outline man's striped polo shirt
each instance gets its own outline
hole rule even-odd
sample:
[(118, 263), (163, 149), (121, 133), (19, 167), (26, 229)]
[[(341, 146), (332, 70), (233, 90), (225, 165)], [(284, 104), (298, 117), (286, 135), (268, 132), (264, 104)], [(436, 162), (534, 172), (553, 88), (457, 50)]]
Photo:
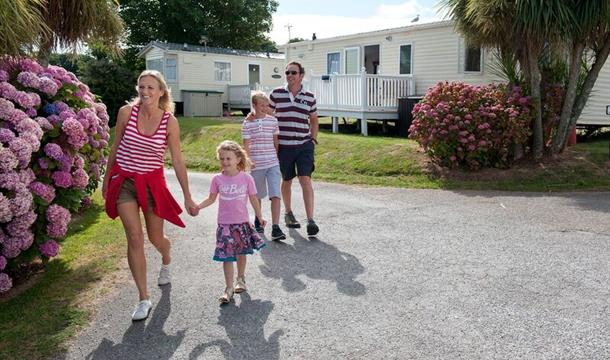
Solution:
[(279, 134), (279, 144), (282, 146), (298, 146), (310, 141), (311, 137), (310, 131), (309, 116), (317, 111), (316, 102), (314, 94), (308, 91), (304, 91), (302, 88), (296, 96), (292, 95), (286, 86), (277, 88), (271, 91), (269, 104), (271, 108), (275, 109), (275, 116), (278, 121), (280, 133)]

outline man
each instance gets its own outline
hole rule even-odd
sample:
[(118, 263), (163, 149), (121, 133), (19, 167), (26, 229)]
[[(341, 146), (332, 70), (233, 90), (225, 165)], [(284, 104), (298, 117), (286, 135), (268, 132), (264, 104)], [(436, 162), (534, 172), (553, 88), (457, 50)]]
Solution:
[(311, 175), (315, 169), (314, 160), (314, 151), (317, 144), (317, 137), (319, 127), (315, 97), (313, 93), (303, 90), (302, 81), (306, 71), (300, 63), (293, 61), (286, 66), (285, 74), (287, 82), (285, 86), (274, 89), (270, 95), (270, 105), (274, 110), (279, 126), (279, 150), (278, 155), (282, 177), (281, 191), (285, 210), (285, 218), (286, 226), (290, 228), (300, 228), (300, 223), (296, 220), (291, 207), (291, 192), (292, 180), (297, 176), (301, 187), (307, 218), (307, 235), (312, 238), (320, 231), (314, 220), (314, 193), (311, 179)]

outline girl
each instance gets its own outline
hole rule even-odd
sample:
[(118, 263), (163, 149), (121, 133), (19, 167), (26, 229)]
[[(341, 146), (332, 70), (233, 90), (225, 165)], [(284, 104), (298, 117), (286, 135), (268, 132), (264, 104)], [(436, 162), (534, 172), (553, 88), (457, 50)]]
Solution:
[[(226, 287), (223, 294), (219, 299), (222, 304), (231, 302), (234, 292), (239, 293), (247, 290), (245, 280), (246, 254), (251, 254), (265, 246), (265, 242), (253, 228), (248, 219), (247, 201), (248, 197), (256, 216), (264, 227), (266, 222), (262, 217), (261, 209), (256, 194), (256, 188), (253, 178), (245, 172), (251, 163), (245, 151), (235, 141), (223, 141), (217, 148), (217, 157), (220, 162), (222, 172), (214, 177), (211, 183), (209, 197), (196, 207), (200, 210), (214, 203), (219, 193), (218, 227), (216, 233), (216, 247), (213, 259), (223, 262), (223, 267)], [(233, 277), (234, 273), (233, 264), (237, 260), (237, 278), (235, 286), (233, 286)]]

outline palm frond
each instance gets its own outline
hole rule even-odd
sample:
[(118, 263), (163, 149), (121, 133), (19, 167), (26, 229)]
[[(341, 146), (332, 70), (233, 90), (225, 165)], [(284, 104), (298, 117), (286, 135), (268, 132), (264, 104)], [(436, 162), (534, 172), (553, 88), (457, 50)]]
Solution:
[(45, 1), (43, 0), (0, 0), (0, 54), (16, 55), (20, 55), (30, 48), (38, 46), (40, 34), (48, 34), (50, 31), (43, 20), (43, 16), (40, 10)]

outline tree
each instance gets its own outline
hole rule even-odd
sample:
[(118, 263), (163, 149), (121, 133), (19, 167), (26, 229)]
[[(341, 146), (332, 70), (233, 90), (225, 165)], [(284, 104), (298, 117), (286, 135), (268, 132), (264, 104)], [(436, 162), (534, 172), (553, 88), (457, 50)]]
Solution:
[(100, 43), (93, 43), (90, 47), (90, 55), (82, 55), (78, 63), (78, 77), (87, 84), (92, 92), (99, 96), (102, 102), (106, 105), (108, 114), (110, 119), (109, 124), (112, 128), (115, 124), (119, 108), (136, 95), (135, 86), (141, 69), (134, 69), (129, 67), (125, 62), (124, 58), (116, 58), (108, 48)]
[(288, 43), (294, 43), (299, 42), (306, 41), (306, 39), (298, 37), (293, 38), (289, 39)]
[(0, 0), (0, 35), (0, 54), (15, 55), (20, 55), (34, 47), (39, 46), (40, 34), (48, 34), (50, 30), (44, 23), (41, 8), (45, 1), (43, 0)]
[[(572, 2), (573, 23), (569, 24), (570, 39), (569, 43), (571, 47), (569, 77), (564, 104), (562, 110), (559, 125), (553, 143), (552, 152), (558, 153), (564, 150), (569, 132), (575, 125), (577, 120), (580, 116), (600, 72), (610, 53), (610, 3), (606, 0), (582, 0)], [(587, 55), (588, 50), (593, 56), (593, 64), (587, 68), (585, 79), (580, 92), (578, 92), (579, 77), (583, 68), (583, 60)]]
[[(583, 108), (600, 71), (610, 52), (610, 13), (608, 0), (575, 0), (571, 1), (557, 0), (542, 1), (536, 0), (499, 0), (479, 1), (457, 0), (442, 0), (443, 6), (447, 9), (457, 28), (468, 41), (497, 49), (506, 56), (514, 56), (518, 62), (533, 99), (534, 113), (534, 155), (537, 159), (543, 155), (544, 145), (541, 94), (541, 67), (546, 48), (551, 48), (551, 53), (565, 54), (570, 60), (570, 73), (565, 83), (566, 95), (558, 129), (554, 134), (552, 152), (557, 153), (564, 150), (569, 127), (575, 124)], [(583, 66), (587, 48), (593, 54), (594, 62), (590, 67)], [(580, 94), (576, 94), (577, 84), (584, 67), (586, 79)]]
[(123, 33), (123, 23), (118, 14), (118, 0), (46, 0), (40, 10), (44, 17), (43, 21), (50, 28), (50, 32), (46, 34), (41, 34), (41, 42), (38, 57), (42, 65), (48, 64), (49, 57), (53, 49), (58, 46), (75, 49), (78, 44), (82, 42), (90, 43), (95, 41), (103, 43), (117, 54), (120, 53), (119, 41)]
[(272, 14), (277, 10), (278, 2), (274, 0), (126, 0), (121, 2), (120, 13), (128, 29), (127, 42), (129, 46), (142, 46), (153, 40), (179, 43), (200, 44), (204, 43), (208, 46), (227, 47), (238, 49), (258, 51), (269, 51), (270, 40), (265, 34), (271, 30), (272, 24)]

